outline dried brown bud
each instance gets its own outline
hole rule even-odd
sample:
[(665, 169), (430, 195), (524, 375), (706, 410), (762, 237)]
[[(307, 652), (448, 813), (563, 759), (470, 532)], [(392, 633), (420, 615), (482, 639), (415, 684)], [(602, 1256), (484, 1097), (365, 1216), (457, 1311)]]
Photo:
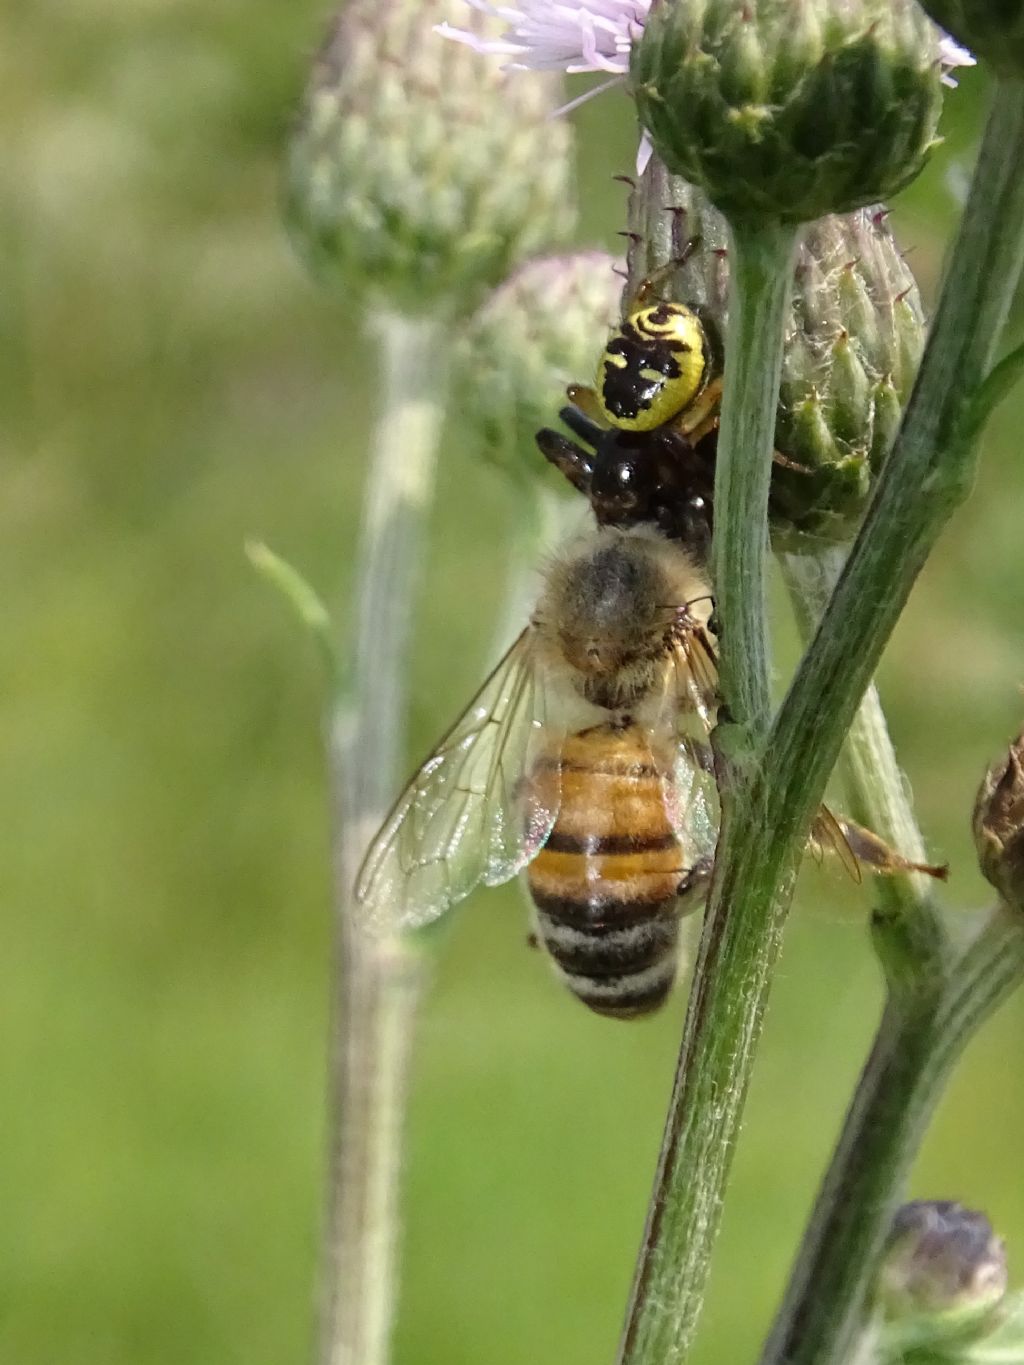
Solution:
[(1011, 905), (1024, 907), (1024, 732), (1013, 741), (1004, 756), (989, 768), (979, 790), (974, 810), (973, 828), (982, 873)]

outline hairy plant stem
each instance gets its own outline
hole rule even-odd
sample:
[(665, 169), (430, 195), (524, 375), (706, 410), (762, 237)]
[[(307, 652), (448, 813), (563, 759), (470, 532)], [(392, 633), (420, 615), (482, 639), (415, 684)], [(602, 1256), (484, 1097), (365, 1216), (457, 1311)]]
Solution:
[[(797, 672), (768, 744), (765, 771), (773, 775), (771, 812), (754, 834), (763, 849), (751, 896), (767, 899), (779, 860), (778, 845), (806, 826), (878, 658), (928, 552), (973, 480), (972, 406), (990, 368), (1024, 259), (1024, 187), (1017, 169), (1024, 151), (1024, 82), (1002, 80), (998, 84), (942, 297), (907, 413), (863, 526), (810, 648)], [(784, 1305), (764, 1353), (764, 1365), (820, 1365), (842, 1359), (856, 1341), (863, 1324), (866, 1289), (895, 1201), (939, 1089), (967, 1037), (1021, 976), (1019, 926), (998, 910), (968, 950), (952, 960), (936, 945), (933, 915), (920, 903), (876, 920), (875, 942), (887, 974), (888, 1002), (879, 1033), (821, 1194)]]
[(987, 916), (973, 941), (948, 963), (945, 973), (920, 978), (915, 991), (890, 992), (875, 1041), (848, 1112), (838, 1144), (808, 1225), (783, 1305), (761, 1361), (791, 1365), (834, 1365), (849, 1358), (870, 1326), (869, 1290), (897, 1203), (931, 1114), (953, 1067), (976, 1030), (1024, 978), (1024, 915), (1001, 904)]
[[(699, 1314), (725, 1186), (802, 841), (850, 724), (918, 573), (944, 524), (972, 485), (974, 400), (990, 366), (1024, 257), (1024, 85), (1004, 79), (999, 83), (954, 251), (956, 269), (950, 272), (905, 419), (872, 503), (811, 647), (804, 657), (756, 764), (727, 794), (715, 872), (659, 1167), (620, 1359), (634, 1365), (677, 1365), (689, 1349)], [(794, 1338), (784, 1329), (775, 1335), (765, 1361), (789, 1361)], [(905, 965), (913, 962), (914, 938), (898, 921)], [(716, 570), (728, 580), (733, 561), (721, 554)], [(733, 516), (728, 506), (716, 501), (716, 521)], [(746, 585), (732, 578), (725, 591), (742, 594)], [(753, 696), (757, 688), (746, 685), (736, 695)], [(726, 617), (725, 652), (733, 618)], [(734, 651), (730, 667), (744, 667)], [(836, 1360), (825, 1352), (813, 1360)]]
[[(756, 769), (770, 714), (765, 577), (768, 550), (767, 509), (785, 316), (791, 282), (796, 235), (792, 227), (733, 224), (730, 251), (730, 297), (724, 394), (717, 450), (713, 579), (721, 628), (721, 679), (730, 719), (716, 731), (719, 764), (728, 772), (722, 787), (723, 821), (718, 856), (667, 1123), (620, 1353), (623, 1365), (669, 1365), (683, 1358), (697, 1319), (762, 1012), (747, 1009), (752, 1000), (764, 1002), (783, 917), (766, 914), (756, 923), (727, 914), (731, 847), (735, 810)], [(721, 1076), (740, 1077), (740, 1085), (720, 1085)]]
[[(928, 857), (921, 832), (913, 812), (876, 688), (872, 682), (862, 698), (844, 742), (841, 760), (853, 815), (910, 862), (927, 863)], [(846, 548), (826, 543), (802, 553), (781, 553), (778, 557), (802, 638), (808, 643), (817, 627), (846, 560)], [(922, 873), (910, 871), (881, 877), (873, 884), (873, 894), (886, 912), (887, 922), (918, 914), (928, 920), (938, 954), (945, 951), (946, 935), (938, 913), (933, 907), (934, 881)]]
[(367, 844), (387, 811), (402, 745), (410, 619), (419, 579), (420, 547), (432, 497), (435, 460), (444, 411), (448, 368), (443, 322), (386, 315), (377, 323), (382, 362), (380, 412), (372, 444), (359, 548), (354, 639), (345, 652), (354, 662), (328, 716), (328, 758), (333, 794), (332, 836), (336, 919), (336, 943), (329, 1115), (329, 1165), (323, 1251), (320, 1365), (385, 1365), (394, 1305), (394, 1268), (401, 1138), (409, 1081), (410, 1044), (423, 969), (417, 950), (397, 934), (371, 939), (360, 930), (351, 913), (354, 880)]
[(767, 730), (771, 706), (767, 628), (766, 574), (768, 559), (767, 511), (783, 350), (783, 331), (792, 283), (797, 230), (790, 225), (730, 223), (730, 295), (722, 407), (716, 458), (714, 536), (712, 550), (712, 572), (719, 623), (719, 669), (728, 718), (721, 728), (739, 727), (732, 748), (755, 748)]

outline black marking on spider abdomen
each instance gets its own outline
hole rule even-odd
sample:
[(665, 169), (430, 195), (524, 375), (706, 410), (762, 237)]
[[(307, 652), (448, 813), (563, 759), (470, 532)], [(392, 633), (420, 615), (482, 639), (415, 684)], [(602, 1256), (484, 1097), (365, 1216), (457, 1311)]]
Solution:
[(601, 386), (602, 399), (608, 412), (620, 420), (633, 420), (642, 412), (650, 408), (654, 398), (670, 380), (678, 379), (682, 373), (679, 357), (692, 349), (687, 343), (655, 331), (640, 330), (631, 319), (623, 324), (618, 335), (611, 340), (606, 349)]

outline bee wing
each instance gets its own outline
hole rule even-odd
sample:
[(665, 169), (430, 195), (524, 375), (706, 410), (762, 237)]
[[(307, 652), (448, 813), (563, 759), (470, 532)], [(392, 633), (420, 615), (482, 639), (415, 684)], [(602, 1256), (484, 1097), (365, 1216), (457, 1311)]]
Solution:
[(684, 737), (675, 739), (674, 761), (671, 774), (665, 780), (665, 807), (690, 866), (713, 856), (717, 840), (718, 824), (718, 795), (713, 770), (709, 765), (710, 755), (699, 741)]
[(356, 882), (357, 912), (369, 929), (412, 928), (436, 919), (480, 883), (495, 885), (510, 879), (534, 856), (549, 834), (557, 813), (557, 785), (547, 784), (547, 803), (525, 778), (538, 745), (552, 739), (546, 716), (547, 697), (537, 664), (531, 628), (521, 634), (456, 723), (409, 782), (370, 847)]
[(673, 678), (675, 693), (673, 701), (677, 711), (696, 712), (705, 734), (713, 730), (719, 700), (717, 655), (713, 638), (704, 627), (699, 626), (685, 632), (672, 649)]
[(712, 754), (706, 738), (679, 734), (679, 725), (682, 714), (691, 710), (698, 696), (706, 694), (693, 692), (694, 678), (687, 652), (680, 646), (675, 649), (664, 674), (661, 696), (650, 723), (649, 738), (651, 758), (660, 776), (665, 811), (681, 845), (688, 867), (713, 854), (717, 836), (717, 792)]

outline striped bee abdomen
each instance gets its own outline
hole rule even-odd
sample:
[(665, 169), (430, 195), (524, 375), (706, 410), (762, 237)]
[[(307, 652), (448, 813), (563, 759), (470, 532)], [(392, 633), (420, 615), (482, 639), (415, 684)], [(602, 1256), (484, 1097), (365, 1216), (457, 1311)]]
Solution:
[(686, 875), (683, 851), (667, 812), (661, 771), (655, 763), (648, 736), (637, 726), (602, 725), (572, 736), (558, 752), (540, 757), (529, 779), (541, 793), (546, 784), (562, 783), (558, 818), (546, 842), (527, 869), (528, 885), (535, 905), (538, 934), (570, 988), (586, 1004), (599, 1013), (626, 1018), (654, 1011), (666, 1000), (676, 973), (679, 924), (678, 890)]

